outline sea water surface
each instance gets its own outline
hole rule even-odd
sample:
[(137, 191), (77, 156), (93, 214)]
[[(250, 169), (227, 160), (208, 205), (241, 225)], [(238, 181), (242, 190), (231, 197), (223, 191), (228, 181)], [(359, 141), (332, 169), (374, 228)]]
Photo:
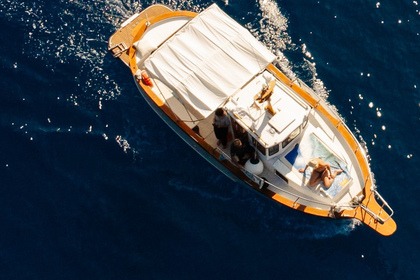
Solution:
[[(278, 56), (278, 65), (289, 75), (301, 78), (337, 108), (349, 127), (366, 146), (379, 191), (395, 211), (398, 230), (392, 237), (383, 237), (351, 220), (332, 220), (307, 215), (278, 204), (241, 184), (234, 183), (206, 162), (171, 131), (153, 112), (138, 93), (127, 68), (107, 52), (107, 39), (125, 19), (156, 1), (112, 0), (24, 0), (0, 0), (0, 27), (3, 35), (0, 50), (0, 279), (420, 279), (419, 165), (420, 71), (420, 9), (418, 1), (404, 0), (393, 1), (273, 0), (250, 1), (242, 0), (215, 1), (220, 7), (246, 27)], [(161, 1), (175, 9), (202, 10), (214, 2), (196, 0), (186, 1)]]

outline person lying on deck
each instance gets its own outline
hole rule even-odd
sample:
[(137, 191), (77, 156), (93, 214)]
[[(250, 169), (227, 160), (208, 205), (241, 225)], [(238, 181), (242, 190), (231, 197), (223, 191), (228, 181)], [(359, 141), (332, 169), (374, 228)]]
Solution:
[(312, 158), (304, 168), (299, 169), (299, 172), (304, 173), (308, 167), (312, 167), (313, 169), (312, 173), (309, 180), (309, 186), (312, 187), (316, 186), (319, 182), (323, 182), (326, 188), (329, 188), (332, 184), (337, 175), (341, 174), (344, 171), (342, 170), (331, 171), (331, 167), (329, 163), (326, 162), (319, 158)]

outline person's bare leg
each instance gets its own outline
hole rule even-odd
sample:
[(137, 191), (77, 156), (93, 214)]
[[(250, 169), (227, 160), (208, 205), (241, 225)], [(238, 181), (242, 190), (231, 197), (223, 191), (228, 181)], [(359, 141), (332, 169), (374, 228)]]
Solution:
[(309, 182), (309, 186), (313, 187), (314, 186), (319, 183), (322, 179), (321, 173), (316, 171), (313, 171), (310, 178)]
[(322, 177), (324, 184), (326, 188), (329, 188), (332, 184), (337, 175), (341, 174), (344, 171), (340, 169), (340, 170), (333, 171), (331, 175), (329, 175), (327, 170), (324, 171), (322, 175)]
[(332, 177), (333, 176), (329, 176), (327, 175), (323, 177), (323, 182), (326, 188), (329, 188), (332, 184), (334, 180)]

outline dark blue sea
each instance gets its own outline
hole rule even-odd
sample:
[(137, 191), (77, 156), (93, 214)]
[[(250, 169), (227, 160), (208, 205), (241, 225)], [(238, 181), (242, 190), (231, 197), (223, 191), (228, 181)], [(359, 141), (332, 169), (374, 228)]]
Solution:
[[(216, 1), (224, 10), (245, 26), (279, 57), (279, 66), (291, 76), (299, 77), (335, 106), (359, 140), (366, 145), (379, 191), (394, 210), (398, 231), (390, 237), (383, 237), (366, 227), (350, 220), (331, 220), (307, 215), (278, 204), (243, 185), (231, 181), (199, 156), (171, 131), (148, 106), (137, 91), (128, 69), (107, 51), (107, 39), (127, 17), (156, 1), (112, 0), (0, 0), (0, 26), (1, 30), (0, 61), (0, 279), (420, 279), (420, 147), (420, 6), (418, 1), (406, 0), (382, 1), (355, 0), (347, 1), (319, 0), (242, 0)], [(200, 11), (213, 2), (197, 0), (162, 1), (172, 7)]]

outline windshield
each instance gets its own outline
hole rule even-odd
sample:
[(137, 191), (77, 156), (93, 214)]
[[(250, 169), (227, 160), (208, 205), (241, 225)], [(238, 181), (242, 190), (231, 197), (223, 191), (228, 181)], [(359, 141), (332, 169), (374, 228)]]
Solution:
[(295, 129), (282, 143), (282, 148), (284, 148), (294, 139), (299, 135), (301, 131), (301, 127), (299, 127)]

